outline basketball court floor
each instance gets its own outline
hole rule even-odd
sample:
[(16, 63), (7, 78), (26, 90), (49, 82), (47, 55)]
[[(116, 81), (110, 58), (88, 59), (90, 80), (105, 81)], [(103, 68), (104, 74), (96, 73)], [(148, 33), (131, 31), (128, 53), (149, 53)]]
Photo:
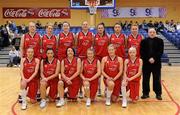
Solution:
[[(114, 103), (110, 106), (105, 106), (105, 100), (104, 96), (100, 97), (97, 97), (96, 102), (93, 102), (91, 106), (86, 108), (85, 103), (85, 99), (78, 99), (78, 102), (66, 102), (65, 106), (64, 106), (60, 108), (56, 108), (55, 103), (48, 103), (47, 107), (43, 109), (39, 108), (39, 103), (33, 104), (28, 103), (28, 107), (27, 110), (21, 110), (21, 107), (19, 103), (17, 103), (17, 98), (18, 96), (20, 79), (19, 68), (0, 68), (0, 115), (42, 115), (40, 114), (47, 115), (133, 115), (176, 115), (180, 114), (180, 67), (176, 66), (163, 66), (162, 71), (162, 82), (163, 96), (162, 94), (163, 100), (161, 101), (157, 101), (151, 87), (150, 99), (142, 100), (140, 99), (136, 104), (130, 103), (129, 103), (127, 108), (122, 108), (121, 106), (121, 102), (119, 101), (118, 103)], [(140, 96), (142, 91), (140, 89)], [(103, 84), (102, 87), (104, 87)], [(152, 82), (151, 85), (152, 87)]]

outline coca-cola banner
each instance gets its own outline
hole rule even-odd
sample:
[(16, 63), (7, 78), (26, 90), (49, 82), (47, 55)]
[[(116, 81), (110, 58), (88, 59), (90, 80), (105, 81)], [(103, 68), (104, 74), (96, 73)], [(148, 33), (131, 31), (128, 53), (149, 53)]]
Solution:
[(3, 18), (69, 18), (71, 17), (70, 13), (70, 9), (68, 8), (17, 8), (7, 7), (9, 8), (5, 7), (7, 8), (3, 8)]

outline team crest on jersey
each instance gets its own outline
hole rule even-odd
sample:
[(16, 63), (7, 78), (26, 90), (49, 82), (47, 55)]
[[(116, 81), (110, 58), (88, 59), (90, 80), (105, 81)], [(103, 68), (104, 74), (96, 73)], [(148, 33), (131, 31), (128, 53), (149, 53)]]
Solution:
[(117, 48), (121, 46), (122, 45), (117, 43), (113, 45), (115, 46), (113, 47)]
[(45, 42), (46, 42), (46, 40), (42, 40)]
[(81, 36), (80, 39), (83, 39), (83, 36)]
[(47, 67), (47, 65), (44, 66)]
[(95, 68), (89, 68), (87, 71), (88, 74), (93, 74), (95, 70)]
[(95, 39), (98, 40), (98, 38)]
[(27, 41), (29, 41), (29, 38), (26, 38)]
[(87, 46), (89, 44), (89, 40), (85, 40), (82, 44), (82, 45)]
[(98, 42), (98, 45), (103, 46), (105, 44), (106, 40), (100, 40), (102, 41)]
[(64, 37), (60, 37), (61, 41), (63, 38)]
[(67, 42), (63, 44), (68, 47), (69, 46), (71, 46), (71, 42)]
[(113, 41), (115, 38), (112, 38)]

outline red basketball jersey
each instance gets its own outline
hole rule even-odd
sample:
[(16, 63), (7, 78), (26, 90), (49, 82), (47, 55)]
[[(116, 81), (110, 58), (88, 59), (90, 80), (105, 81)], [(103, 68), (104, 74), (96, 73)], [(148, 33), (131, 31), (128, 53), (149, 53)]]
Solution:
[(109, 39), (107, 35), (106, 34), (101, 37), (99, 34), (96, 34), (95, 37), (95, 47), (94, 45), (95, 48), (96, 56), (101, 57), (101, 58), (108, 55), (108, 51), (107, 48), (109, 43)]
[(138, 34), (136, 38), (134, 38), (132, 34), (128, 36), (128, 49), (133, 46), (134, 47), (136, 47), (137, 53), (137, 57), (140, 57), (140, 44), (142, 40), (142, 35)]
[[(134, 63), (129, 59), (128, 58), (129, 61), (127, 65), (127, 73), (126, 71), (127, 77), (129, 77), (130, 78), (138, 73), (138, 71), (140, 64), (140, 60), (139, 62), (140, 58), (136, 58), (135, 62)], [(140, 79), (140, 77), (137, 78), (132, 81), (139, 81)]]
[(44, 59), (43, 64), (43, 71), (44, 69), (43, 73), (46, 78), (54, 74), (55, 74), (57, 65), (57, 60), (55, 57), (52, 62), (53, 63), (46, 62)]
[(104, 68), (104, 72), (109, 76), (113, 78), (119, 73), (119, 69), (120, 63), (118, 61), (118, 57), (116, 56), (113, 61), (108, 55), (107, 57), (107, 61), (105, 63)]
[(34, 49), (34, 57), (39, 58), (41, 57), (40, 50), (41, 46), (40, 45), (41, 39), (39, 34), (37, 33), (34, 34), (34, 36), (32, 36), (28, 33), (27, 32), (24, 36), (24, 51), (23, 49), (24, 53), (23, 51), (23, 57), (26, 57), (26, 53), (28, 48), (31, 47)]
[(97, 61), (99, 60), (96, 59), (95, 58), (91, 64), (86, 58), (83, 62), (83, 74), (85, 78), (92, 78), (97, 72)]
[[(33, 58), (30, 62), (26, 57), (25, 60), (23, 64), (23, 68), (24, 66), (23, 70), (23, 74), (26, 79), (29, 79), (34, 72), (35, 72), (35, 68), (37, 63), (35, 62), (35, 58)], [(36, 78), (38, 77), (33, 77)]]
[(50, 37), (47, 36), (49, 35), (44, 35), (42, 39), (42, 57), (45, 58), (46, 58), (46, 51), (48, 48), (52, 48), (54, 52), (55, 55), (56, 53), (56, 39), (55, 35), (53, 35)]
[(74, 37), (72, 32), (69, 32), (66, 36), (63, 32), (59, 34), (58, 49), (58, 58), (60, 59), (61, 58), (65, 58), (66, 56), (66, 49), (70, 47), (73, 47), (74, 41)]
[(125, 35), (124, 34), (120, 34), (118, 37), (116, 34), (112, 34), (110, 38), (110, 42), (112, 45), (113, 43), (116, 49), (116, 55), (120, 57), (125, 58)]
[(78, 42), (77, 47), (77, 53), (79, 57), (86, 57), (86, 55), (87, 49), (91, 47), (93, 42), (93, 36), (92, 32), (88, 32), (85, 36), (85, 33), (81, 32), (78, 33), (78, 39), (77, 37)]
[(71, 77), (77, 70), (77, 59), (75, 56), (72, 61), (71, 63), (66, 57), (64, 60), (64, 64), (65, 70), (64, 74), (68, 77)]

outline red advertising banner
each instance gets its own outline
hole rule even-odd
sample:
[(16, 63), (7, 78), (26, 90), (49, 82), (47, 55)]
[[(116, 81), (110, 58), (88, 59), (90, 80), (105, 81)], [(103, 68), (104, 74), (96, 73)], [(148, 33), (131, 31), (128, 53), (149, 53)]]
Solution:
[(3, 18), (69, 18), (71, 17), (70, 12), (70, 8), (23, 8), (19, 7), (19, 8), (8, 7), (4, 7), (3, 10)]

